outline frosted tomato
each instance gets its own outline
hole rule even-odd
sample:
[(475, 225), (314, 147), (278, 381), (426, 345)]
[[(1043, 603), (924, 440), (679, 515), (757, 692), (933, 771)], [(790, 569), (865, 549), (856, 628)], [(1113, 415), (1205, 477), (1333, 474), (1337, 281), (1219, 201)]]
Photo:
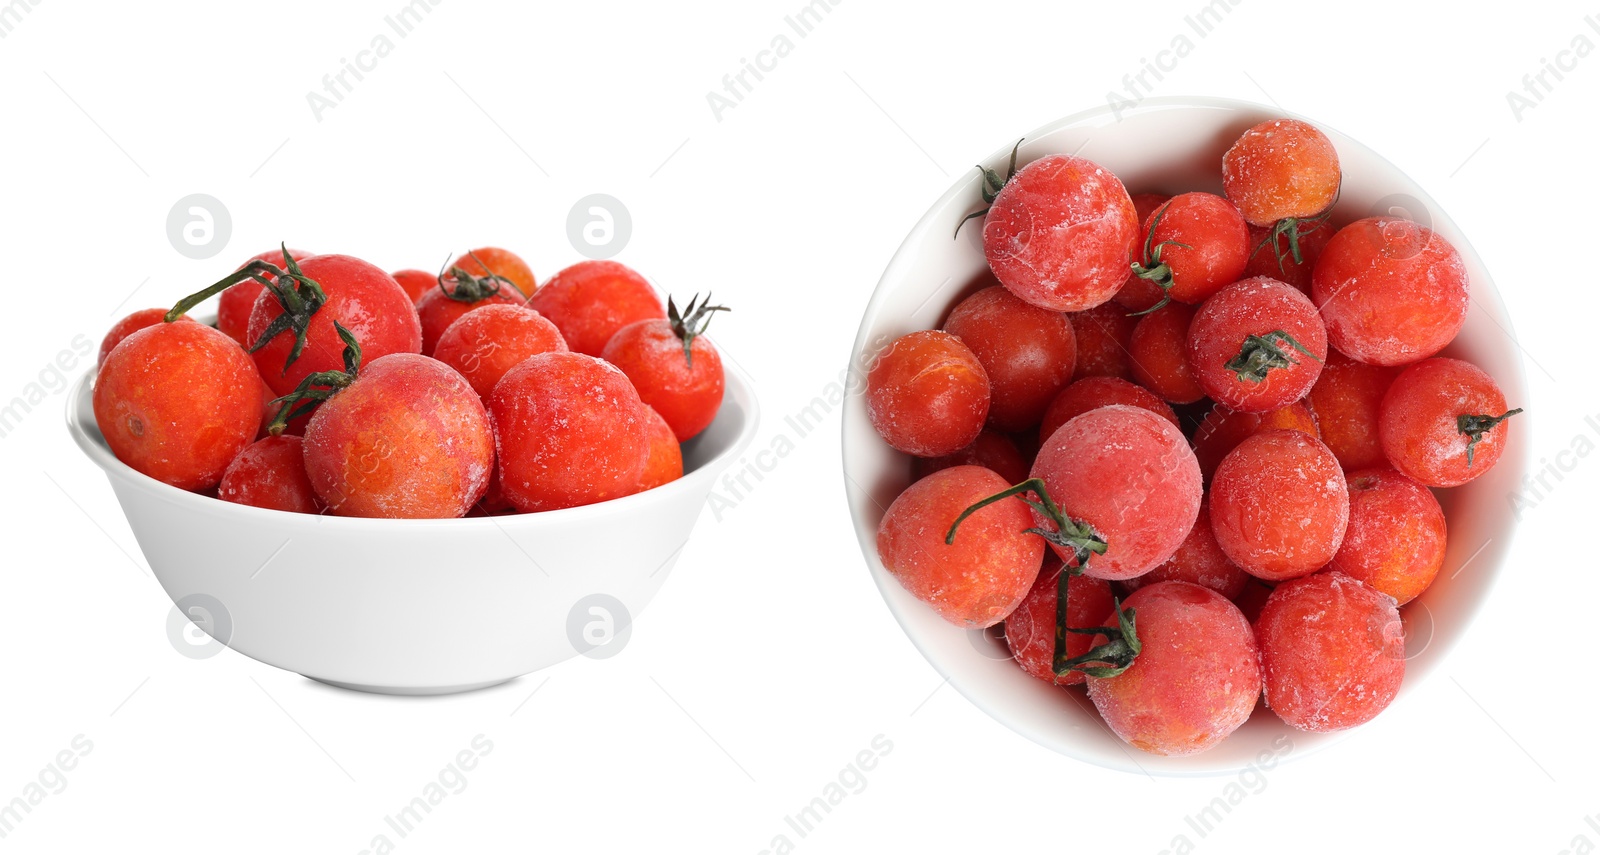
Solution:
[(524, 306), (495, 302), (478, 306), (462, 315), (441, 333), (434, 347), (433, 357), (457, 370), (482, 397), (487, 397), (501, 378), (514, 366), (529, 357), (540, 353), (565, 351), (567, 346), (555, 326), (536, 312)]
[(1342, 573), (1324, 572), (1280, 584), (1267, 599), (1255, 624), (1263, 664), (1265, 701), (1270, 709), (1291, 726), (1311, 732), (1337, 731), (1366, 722), (1387, 707), (1397, 694), (1405, 671), (1404, 630), (1394, 599)]
[(1170, 557), (1148, 573), (1124, 581), (1124, 585), (1132, 591), (1157, 582), (1174, 581), (1189, 582), (1216, 591), (1231, 600), (1240, 595), (1251, 577), (1234, 563), (1220, 548), (1212, 531), (1209, 512), (1204, 502), (1195, 523), (1182, 543)]
[(1134, 379), (1141, 385), (1166, 401), (1176, 404), (1186, 404), (1200, 400), (1206, 393), (1196, 380), (1190, 365), (1187, 347), (1188, 332), (1195, 313), (1194, 307), (1179, 303), (1170, 303), (1139, 319), (1129, 343), (1129, 358)]
[[(1173, 756), (1193, 754), (1213, 747), (1247, 721), (1261, 694), (1262, 676), (1260, 654), (1251, 626), (1234, 604), (1213, 590), (1189, 583), (1169, 581), (1143, 587), (1128, 597), (1122, 608), (1133, 612), (1139, 641), (1138, 655), (1127, 669), (1114, 676), (1101, 677), (1091, 674), (1087, 680), (1089, 697), (1111, 730), (1127, 743), (1149, 753)], [(1104, 623), (1116, 622), (1113, 614)]]
[(958, 338), (945, 332), (928, 330), (911, 333), (892, 342), (873, 361), (867, 376), (866, 395), (868, 417), (876, 430), (894, 449), (917, 456), (936, 457), (955, 453), (975, 441), (983, 429), (990, 405), (990, 381), (980, 361)]
[(477, 308), (490, 305), (502, 305), (521, 306), (526, 300), (508, 280), (477, 276), (457, 267), (452, 267), (449, 272), (438, 279), (436, 287), (425, 292), (415, 300), (415, 309), (420, 325), (422, 354), (435, 356), (438, 341), (446, 329), (457, 320)]
[(1150, 214), (1143, 224), (1140, 256), (1133, 267), (1135, 279), (1155, 285), (1161, 295), (1145, 312), (1170, 300), (1193, 304), (1201, 302), (1225, 286), (1237, 281), (1244, 272), (1250, 249), (1248, 228), (1239, 212), (1228, 200), (1210, 193), (1190, 192), (1176, 196)]
[(1307, 218), (1320, 214), (1331, 206), (1337, 196), (1342, 178), (1337, 153), (1330, 140), (1320, 130), (1306, 122), (1290, 119), (1274, 119), (1252, 126), (1236, 140), (1223, 157), (1223, 182), (1226, 195), (1236, 205), (1246, 221), (1255, 226), (1271, 226), (1287, 218)]
[(1349, 516), (1349, 497), (1344, 475), (1332, 454), (1316, 437), (1294, 430), (1277, 429), (1262, 431), (1246, 439), (1224, 458), (1213, 476), (1210, 497), (1212, 528), (1218, 544), (1231, 560), (1251, 574), (1272, 582), (1312, 573), (1332, 560), (1343, 540)]
[(226, 501), (263, 508), (302, 513), (320, 513), (322, 505), (306, 472), (301, 436), (269, 436), (245, 448), (227, 467), (219, 484), (218, 497)]
[(1505, 397), (1490, 375), (1466, 361), (1435, 357), (1408, 367), (1393, 381), (1380, 406), (1379, 437), (1388, 460), (1397, 470), (1430, 487), (1452, 487), (1468, 482), (1491, 469), (1503, 453), (1509, 429), (1508, 419), (1523, 410), (1508, 409)]
[(988, 375), (991, 394), (988, 421), (991, 426), (1001, 431), (1019, 431), (1036, 426), (1053, 397), (1070, 382), (1076, 362), (1076, 339), (1071, 322), (1065, 314), (1029, 305), (1001, 286), (992, 286), (978, 291), (960, 302), (949, 314), (943, 329), (961, 340), (976, 356)]
[(1404, 365), (1433, 355), (1450, 343), (1463, 326), (1469, 305), (1469, 285), (1463, 261), (1454, 247), (1432, 230), (1408, 220), (1384, 215), (1360, 220), (1338, 231), (1325, 247), (1313, 273), (1312, 296), (1325, 321), (1331, 345), (1357, 361), (1381, 365)]
[(1067, 531), (1049, 514), (1035, 508), (1037, 526), (1051, 534), (1052, 548), (1071, 566), (1082, 566), (1088, 575), (1113, 581), (1144, 574), (1166, 559), (1181, 545), (1197, 518), (1201, 501), (1201, 475), (1193, 454), (1179, 429), (1164, 417), (1138, 407), (1112, 405), (1090, 411), (1067, 422), (1044, 442), (1029, 474), (1045, 486), (1051, 499), (1070, 524)]
[(1116, 304), (1107, 303), (1085, 311), (1068, 314), (1074, 329), (1077, 356), (1073, 380), (1091, 376), (1110, 376), (1128, 379), (1132, 377), (1129, 347), (1138, 319), (1131, 317)]
[(1062, 425), (1079, 415), (1098, 408), (1115, 404), (1129, 405), (1146, 409), (1169, 420), (1176, 426), (1179, 422), (1171, 407), (1150, 391), (1120, 378), (1110, 377), (1086, 377), (1073, 383), (1061, 391), (1049, 405), (1040, 424), (1039, 439), (1041, 444)]
[(639, 491), (645, 491), (682, 478), (684, 468), (681, 447), (670, 426), (655, 410), (646, 406), (649, 438), (649, 450), (641, 477)]
[(1331, 566), (1393, 598), (1402, 606), (1422, 593), (1433, 581), (1443, 562), (1447, 538), (1446, 518), (1438, 502), (1428, 488), (1388, 467), (1351, 472), (1347, 477), (1350, 500), (1350, 516), (1345, 538)]
[(638, 321), (665, 318), (665, 310), (651, 285), (643, 276), (625, 265), (614, 261), (586, 260), (561, 270), (533, 294), (527, 304), (555, 323), (573, 352), (599, 357), (613, 335), (623, 327)]
[[(1004, 621), (1005, 639), (1016, 663), (1028, 674), (1050, 683), (1063, 686), (1084, 684), (1086, 678), (1083, 672), (1071, 669), (1065, 676), (1059, 676), (1054, 669), (1059, 590), (1063, 568), (1060, 558), (1047, 551), (1042, 569), (1032, 587), (1019, 605)], [(1116, 607), (1109, 582), (1084, 575), (1069, 575), (1067, 626), (1078, 628), (1098, 626), (1100, 621)], [(1068, 633), (1065, 638), (1064, 655), (1071, 659), (1087, 654), (1093, 645), (1093, 637), (1085, 633)]]
[(1211, 398), (1235, 411), (1262, 412), (1283, 407), (1304, 397), (1317, 380), (1328, 352), (1327, 333), (1315, 307), (1305, 295), (1282, 282), (1263, 277), (1235, 282), (1208, 299), (1196, 313), (1187, 333), (1188, 364), (1196, 382)]
[(217, 485), (229, 463), (254, 439), (260, 425), (261, 385), (250, 359), (234, 340), (213, 328), (187, 320), (146, 326), (130, 334), (110, 351), (99, 368), (93, 388), (93, 409), (97, 425), (115, 457), (139, 472), (183, 490), (204, 490)]
[(681, 313), (669, 296), (668, 318), (637, 321), (618, 330), (602, 350), (602, 357), (626, 374), (642, 400), (665, 419), (680, 443), (700, 434), (715, 419), (724, 395), (725, 376), (719, 351), (703, 334), (716, 311), (730, 311), (725, 306), (711, 305), (709, 294), (703, 302), (693, 298)]
[(993, 471), (975, 466), (957, 466), (935, 472), (910, 486), (894, 500), (879, 524), (876, 547), (884, 567), (912, 594), (954, 625), (976, 628), (991, 626), (1009, 616), (1029, 590), (1040, 570), (1045, 543), (1027, 530), (1034, 524), (1028, 507), (1020, 498), (1005, 498), (969, 514), (950, 538), (951, 529), (969, 507), (1009, 486)]
[(1306, 403), (1315, 414), (1320, 436), (1347, 471), (1385, 465), (1387, 461), (1379, 436), (1379, 417), (1382, 400), (1401, 369), (1357, 362), (1331, 349), (1326, 364), (1306, 399)]
[(1192, 444), (1204, 477), (1209, 480), (1222, 460), (1245, 439), (1263, 430), (1278, 429), (1297, 430), (1312, 436), (1319, 436), (1319, 425), (1313, 413), (1302, 403), (1297, 401), (1280, 408), (1260, 413), (1248, 413), (1232, 411), (1220, 404), (1215, 405), (1206, 415), (1194, 433)]
[(595, 357), (569, 352), (553, 352), (532, 356), (511, 369), (493, 389), (487, 401), (499, 457), (500, 486), (506, 500), (525, 513), (591, 504), (635, 492), (650, 456), (648, 411), (624, 373)]
[(1026, 165), (999, 188), (983, 221), (983, 253), (997, 279), (1016, 296), (1035, 306), (1056, 311), (1080, 311), (1107, 302), (1125, 282), (1139, 230), (1135, 207), (1123, 184), (1111, 173), (1089, 160), (1072, 155), (1049, 155)]

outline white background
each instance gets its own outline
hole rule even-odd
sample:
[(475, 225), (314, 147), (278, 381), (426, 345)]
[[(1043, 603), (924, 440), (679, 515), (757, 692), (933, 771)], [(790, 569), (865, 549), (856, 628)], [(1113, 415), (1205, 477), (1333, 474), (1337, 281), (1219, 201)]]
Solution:
[[(1535, 468), (1596, 430), (1593, 242), (1599, 57), (1586, 56), (1518, 119), (1505, 96), (1581, 35), (1600, 44), (1583, 3), (1455, 4), (1241, 2), (1204, 38), (1183, 23), (1205, 3), (908, 5), (843, 1), (719, 122), (705, 96), (773, 39), (802, 0), (615, 5), (442, 2), (319, 122), (305, 98), (382, 31), (403, 2), (103, 3), (44, 0), (0, 38), (0, 228), (10, 320), (0, 338), (0, 403), (54, 380), (55, 354), (135, 308), (169, 304), (275, 243), (360, 255), (388, 268), (432, 266), (469, 245), (501, 244), (522, 252), (543, 278), (579, 258), (564, 233), (568, 208), (584, 194), (609, 192), (631, 209), (634, 236), (620, 257), (678, 295), (711, 289), (737, 310), (714, 324), (717, 344), (756, 379), (766, 414), (758, 449), (839, 375), (876, 276), (919, 214), (971, 163), (1046, 121), (1102, 103), (1183, 32), (1195, 43), (1152, 93), (1221, 95), (1278, 104), (1359, 138), (1414, 176), (1459, 224), (1496, 277), (1515, 321), (1530, 379)], [(1184, 821), (1228, 788), (1231, 779), (1154, 779), (1099, 770), (1043, 750), (989, 719), (942, 682), (898, 630), (867, 575), (845, 513), (835, 412), (721, 521), (707, 512), (672, 577), (616, 658), (575, 661), (469, 696), (406, 700), (337, 691), (227, 652), (198, 661), (177, 653), (165, 629), (171, 605), (149, 574), (103, 477), (68, 441), (57, 391), (0, 440), (6, 556), (0, 591), (0, 802), (20, 793), (80, 733), (94, 748), (0, 845), (18, 851), (124, 850), (133, 839), (208, 850), (358, 852), (387, 832), (400, 852), (515, 850), (760, 852), (785, 833), (798, 851), (1161, 851), (1185, 834), (1196, 851), (1559, 851), (1600, 837), (1596, 787), (1593, 511), (1600, 464), (1567, 454), (1555, 489), (1525, 513), (1513, 555), (1471, 633), (1427, 684), (1336, 748), (1270, 770), (1206, 837)], [(165, 237), (167, 209), (187, 193), (210, 193), (229, 207), (234, 232), (223, 254), (202, 262), (179, 255)], [(480, 733), (494, 748), (406, 839), (382, 821), (418, 794)], [(881, 733), (894, 748), (804, 839), (785, 824)]]

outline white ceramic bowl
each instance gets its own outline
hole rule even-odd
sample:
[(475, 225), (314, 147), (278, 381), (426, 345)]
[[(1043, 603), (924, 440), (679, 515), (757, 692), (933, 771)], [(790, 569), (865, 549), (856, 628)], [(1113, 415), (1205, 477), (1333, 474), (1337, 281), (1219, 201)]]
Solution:
[(645, 493), (588, 506), (541, 513), (444, 520), (390, 520), (295, 514), (234, 504), (171, 487), (125, 466), (110, 453), (91, 411), (92, 373), (78, 381), (67, 404), (67, 427), (82, 450), (105, 471), (148, 564), (180, 610), (197, 606), (206, 612), (201, 628), (239, 652), (265, 663), (345, 688), (395, 694), (444, 694), (490, 686), (587, 652), (607, 656), (615, 648), (594, 643), (624, 636), (672, 569), (719, 473), (749, 445), (757, 429), (758, 407), (748, 376), (727, 364), (726, 393), (717, 418), (707, 430), (684, 444), (685, 477)]
[[(983, 632), (956, 628), (908, 593), (882, 566), (875, 547), (876, 530), (886, 508), (910, 481), (909, 459), (885, 445), (867, 419), (862, 382), (855, 382), (844, 406), (843, 463), (849, 504), (866, 563), (896, 619), (933, 666), (975, 704), (1012, 729), (1059, 752), (1106, 767), (1153, 774), (1186, 775), (1226, 774), (1245, 768), (1264, 750), (1275, 754), (1299, 757), (1337, 741), (1343, 734), (1314, 734), (1293, 730), (1262, 707), (1242, 729), (1211, 751), (1180, 759), (1147, 754), (1125, 745), (1104, 726), (1083, 693), (1062, 691), (1028, 675), (1007, 659), (1002, 642)], [(1282, 112), (1255, 104), (1214, 99), (1151, 98), (1117, 116), (1108, 107), (1077, 114), (1025, 135), (1018, 166), (1051, 153), (1078, 153), (1114, 171), (1132, 192), (1220, 191), (1221, 155), (1244, 129)], [(1448, 553), (1436, 584), (1403, 610), (1408, 633), (1406, 677), (1398, 703), (1434, 670), (1468, 626), (1510, 549), (1515, 519), (1506, 497), (1516, 489), (1527, 466), (1529, 423), (1523, 414), (1497, 467), (1468, 485), (1440, 493), (1450, 528)], [(981, 220), (966, 224), (957, 240), (951, 237), (960, 218), (981, 207), (978, 171), (973, 169), (938, 200), (912, 230), (886, 269), (865, 313), (855, 345), (852, 366), (859, 377), (882, 346), (910, 331), (935, 328), (986, 268), (981, 248)], [(1495, 377), (1513, 406), (1528, 406), (1527, 388), (1510, 321), (1491, 278), (1461, 232), (1415, 183), (1369, 148), (1315, 121), (1337, 147), (1345, 177), (1337, 211), (1342, 222), (1397, 208), (1434, 229), (1461, 251), (1472, 285), (1472, 307), (1461, 335), (1444, 353), (1474, 362)], [(1013, 138), (983, 162), (1003, 174)]]

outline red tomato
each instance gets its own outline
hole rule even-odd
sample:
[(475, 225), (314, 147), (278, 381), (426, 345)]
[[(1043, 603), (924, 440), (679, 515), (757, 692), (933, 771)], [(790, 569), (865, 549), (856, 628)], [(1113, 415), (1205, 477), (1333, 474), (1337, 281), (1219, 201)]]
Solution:
[(248, 446), (229, 464), (221, 479), (218, 496), (225, 501), (283, 511), (315, 514), (321, 511), (322, 505), (306, 472), (302, 439), (297, 436), (266, 436)]
[(1082, 311), (1107, 302), (1126, 281), (1139, 230), (1134, 204), (1121, 182), (1113, 174), (1087, 159), (1070, 155), (1049, 155), (1026, 165), (1000, 188), (984, 220), (983, 243), (985, 256), (998, 281), (1027, 303), (1055, 311)]
[(365, 362), (350, 384), (334, 393), (312, 413), (304, 438), (304, 464), (313, 487), (331, 513), (347, 516), (397, 518), (456, 518), (465, 515), (485, 493), (494, 459), (494, 440), (482, 401), (461, 376), (439, 361), (414, 353), (394, 353)]
[(438, 276), (433, 273), (416, 269), (404, 269), (391, 274), (396, 281), (414, 302), (430, 291), (438, 287)]
[(1104, 406), (1122, 404), (1146, 409), (1171, 421), (1176, 427), (1179, 423), (1176, 415), (1168, 404), (1148, 390), (1116, 377), (1088, 377), (1073, 383), (1061, 391), (1050, 404), (1040, 424), (1039, 437), (1041, 444), (1062, 425), (1079, 415)]
[(1134, 268), (1134, 279), (1155, 286), (1160, 296), (1150, 306), (1158, 305), (1166, 299), (1192, 304), (1201, 302), (1225, 286), (1237, 281), (1243, 273), (1249, 256), (1249, 233), (1242, 216), (1227, 199), (1209, 193), (1191, 192), (1176, 196), (1150, 214), (1143, 223), (1140, 256)]
[(1115, 303), (1107, 303), (1085, 311), (1069, 314), (1075, 335), (1077, 359), (1073, 379), (1078, 380), (1091, 376), (1111, 376), (1126, 379), (1132, 379), (1130, 348), (1132, 335), (1138, 321)]
[(637, 489), (649, 457), (648, 411), (624, 373), (596, 358), (567, 351), (530, 356), (508, 372), (489, 394), (488, 405), (499, 455), (500, 487), (506, 499), (524, 513), (586, 505), (629, 494)]
[(1126, 580), (1122, 583), (1132, 591), (1157, 582), (1176, 581), (1193, 583), (1215, 591), (1232, 600), (1241, 594), (1252, 577), (1231, 561), (1218, 544), (1211, 526), (1209, 511), (1203, 502), (1195, 523), (1188, 535), (1171, 557), (1146, 574)]
[(1388, 461), (1401, 472), (1426, 485), (1436, 487), (1457, 487), (1489, 471), (1502, 455), (1509, 429), (1506, 419), (1523, 411), (1508, 408), (1505, 397), (1491, 376), (1474, 365), (1458, 359), (1432, 358), (1407, 367), (1391, 384), (1380, 407), (1379, 436)]
[[(1054, 671), (1054, 661), (1060, 577), (1062, 562), (1054, 553), (1047, 551), (1036, 581), (1021, 603), (1004, 621), (1005, 639), (1017, 664), (1027, 673), (1046, 682), (1063, 686), (1084, 684), (1086, 677), (1081, 671), (1074, 670), (1059, 678)], [(1079, 628), (1096, 626), (1115, 606), (1110, 583), (1085, 575), (1069, 576), (1067, 626)], [(1065, 637), (1065, 656), (1071, 658), (1085, 655), (1093, 645), (1094, 637), (1088, 634), (1068, 633)]]
[(1430, 489), (1389, 467), (1351, 472), (1347, 477), (1350, 499), (1350, 516), (1346, 536), (1331, 566), (1389, 596), (1403, 606), (1430, 586), (1443, 563), (1447, 539), (1446, 517)]
[(178, 321), (153, 325), (131, 333), (112, 349), (99, 369), (93, 389), (93, 409), (98, 427), (115, 457), (138, 472), (185, 490), (205, 490), (217, 485), (229, 463), (253, 440), (260, 424), (260, 382), (249, 357), (229, 336), (199, 323)]
[(1304, 731), (1332, 732), (1367, 722), (1388, 706), (1396, 696), (1405, 671), (1404, 630), (1394, 599), (1339, 572), (1324, 572), (1280, 584), (1267, 599), (1255, 626), (1260, 645), (1264, 677), (1264, 697), (1268, 707), (1287, 723)]
[(1338, 551), (1345, 535), (1349, 513), (1349, 497), (1344, 475), (1332, 453), (1316, 438), (1296, 430), (1275, 429), (1262, 431), (1247, 438), (1223, 459), (1213, 478), (1210, 497), (1212, 527), (1217, 543), (1232, 561), (1254, 576), (1273, 582), (1307, 575), (1327, 565)]
[(1328, 352), (1327, 332), (1315, 307), (1305, 295), (1284, 283), (1265, 277), (1235, 282), (1208, 299), (1194, 316), (1187, 334), (1188, 363), (1196, 383), (1212, 398), (1231, 409), (1243, 412), (1263, 412), (1283, 407), (1304, 397), (1319, 377)]
[(978, 359), (990, 381), (989, 425), (1001, 431), (1020, 431), (1037, 426), (1052, 398), (1071, 381), (1076, 361), (1076, 339), (1070, 319), (1065, 314), (1029, 305), (1001, 286), (993, 286), (980, 290), (960, 302), (949, 314), (943, 329), (961, 340)]
[(1326, 364), (1305, 402), (1315, 414), (1320, 436), (1347, 471), (1385, 465), (1387, 461), (1379, 436), (1379, 413), (1382, 399), (1401, 369), (1355, 362), (1337, 351), (1330, 350)]
[(912, 470), (914, 478), (921, 479), (937, 471), (959, 465), (975, 465), (990, 469), (998, 474), (1009, 484), (1019, 483), (1027, 478), (1029, 463), (1014, 441), (1004, 434), (989, 430), (983, 430), (972, 444), (951, 454), (938, 457), (917, 457), (913, 459)]
[(439, 280), (436, 287), (426, 292), (415, 301), (416, 313), (420, 324), (422, 352), (426, 355), (435, 356), (438, 341), (447, 328), (457, 320), (477, 308), (496, 304), (522, 306), (526, 300), (517, 290), (491, 277), (478, 277), (453, 266), (450, 273)]
[[(1113, 301), (1130, 312), (1139, 313), (1151, 309), (1165, 296), (1163, 290), (1150, 280), (1141, 278), (1130, 272), (1125, 283), (1113, 297)], [(1143, 235), (1143, 226), (1149, 219), (1152, 213), (1166, 203), (1171, 197), (1163, 194), (1151, 193), (1138, 193), (1131, 196), (1135, 209), (1137, 221), (1140, 225), (1140, 234)]]
[[(1246, 722), (1260, 697), (1262, 681), (1259, 650), (1251, 626), (1233, 603), (1213, 590), (1185, 582), (1168, 581), (1150, 585), (1132, 593), (1122, 606), (1135, 611), (1141, 650), (1128, 669), (1112, 677), (1088, 677), (1088, 695), (1110, 729), (1127, 743), (1146, 752), (1173, 756), (1190, 755), (1213, 747)], [(1110, 615), (1100, 625), (1115, 625), (1115, 615)], [(1106, 637), (1095, 636), (1096, 644)]]
[(487, 276), (492, 275), (509, 280), (524, 296), (530, 296), (536, 292), (538, 285), (535, 275), (529, 266), (522, 258), (508, 250), (495, 247), (485, 247), (469, 251), (451, 262), (451, 267), (460, 268), (475, 276)]
[(946, 537), (959, 516), (972, 505), (1010, 487), (998, 474), (978, 466), (959, 466), (940, 470), (911, 485), (891, 505), (878, 526), (877, 549), (884, 566), (912, 594), (955, 625), (974, 628), (989, 627), (1005, 619), (1022, 602), (1040, 570), (1045, 542), (1026, 531), (1032, 524), (1029, 508), (1020, 498), (1007, 498), (976, 511), (962, 523), (949, 543)]
[(1223, 181), (1226, 194), (1251, 225), (1270, 226), (1286, 218), (1307, 218), (1320, 214), (1332, 205), (1339, 190), (1341, 175), (1337, 152), (1325, 134), (1306, 122), (1290, 119), (1277, 119), (1263, 122), (1247, 130), (1226, 152), (1223, 159)]
[(565, 343), (555, 326), (536, 312), (520, 304), (512, 305), (497, 302), (481, 303), (450, 324), (438, 338), (433, 356), (461, 373), (482, 397), (487, 398), (496, 383), (513, 367), (528, 357), (541, 353), (567, 351)]
[(621, 263), (611, 261), (585, 260), (560, 271), (531, 296), (528, 305), (555, 323), (573, 352), (599, 357), (613, 334), (623, 327), (638, 321), (666, 318), (665, 310), (651, 285), (644, 277)]
[(719, 352), (703, 333), (715, 311), (727, 311), (726, 307), (709, 305), (709, 294), (707, 300), (698, 304), (694, 298), (681, 314), (669, 297), (669, 318), (637, 321), (619, 329), (602, 350), (602, 357), (626, 374), (643, 401), (665, 419), (680, 443), (702, 432), (716, 418), (724, 393), (724, 373)]
[(953, 454), (974, 442), (984, 427), (990, 405), (990, 382), (980, 361), (958, 338), (943, 331), (913, 332), (894, 341), (875, 357), (867, 376), (866, 397), (869, 420), (881, 436), (896, 450), (926, 458)]
[[(265, 290), (264, 286), (252, 279), (247, 279), (230, 287), (219, 295), (217, 310), (217, 328), (248, 349), (254, 342), (247, 339), (249, 321), (257, 297)], [(284, 267), (284, 249), (272, 249), (253, 256), (240, 265), (240, 270), (257, 260), (272, 264), (280, 269)], [(287, 253), (297, 262), (311, 257), (312, 253), (290, 248)]]
[[(298, 336), (293, 327), (277, 332), (252, 355), (262, 376), (279, 395), (288, 395), (311, 373), (342, 369), (344, 346), (334, 326), (336, 320), (360, 340), (363, 360), (370, 361), (392, 353), (418, 353), (421, 346), (421, 331), (414, 304), (389, 274), (365, 261), (344, 255), (322, 255), (309, 258), (298, 266), (305, 277), (319, 284), (327, 300), (303, 321), (304, 345), (299, 357), (291, 360)], [(285, 312), (282, 302), (271, 291), (262, 291), (252, 311), (248, 338), (257, 342)]]
[(680, 445), (667, 422), (654, 410), (647, 407), (648, 413), (650, 445), (639, 488), (641, 492), (672, 482), (682, 477), (684, 468)]
[(1230, 410), (1218, 403), (1208, 412), (1194, 433), (1192, 443), (1204, 477), (1209, 480), (1222, 460), (1245, 439), (1263, 430), (1280, 429), (1298, 430), (1311, 436), (1320, 436), (1318, 420), (1303, 403), (1297, 401), (1280, 408), (1260, 413), (1247, 413)]
[(1312, 295), (1326, 323), (1330, 344), (1360, 362), (1390, 366), (1407, 364), (1434, 355), (1451, 342), (1464, 324), (1470, 300), (1467, 276), (1462, 258), (1452, 245), (1432, 230), (1402, 218), (1379, 216), (1359, 220), (1336, 233), (1324, 249), (1313, 272)]
[[(136, 311), (126, 316), (113, 325), (101, 342), (96, 361), (97, 366), (105, 361), (106, 357), (116, 345), (133, 332), (162, 322), (167, 312), (166, 308), (151, 308)], [(184, 321), (193, 321), (188, 315), (182, 315), (177, 320)]]
[(1166, 401), (1177, 404), (1193, 403), (1205, 397), (1205, 391), (1197, 382), (1191, 369), (1187, 351), (1187, 340), (1195, 309), (1187, 304), (1171, 303), (1139, 319), (1129, 343), (1129, 357), (1134, 378), (1140, 384)]

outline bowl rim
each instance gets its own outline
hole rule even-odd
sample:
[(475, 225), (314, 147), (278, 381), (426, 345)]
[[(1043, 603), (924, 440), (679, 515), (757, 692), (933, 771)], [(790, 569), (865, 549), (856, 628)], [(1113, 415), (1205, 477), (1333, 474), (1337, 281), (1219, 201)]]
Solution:
[[(752, 443), (760, 424), (760, 408), (752, 380), (735, 362), (724, 360), (725, 384), (724, 400), (718, 411), (732, 398), (748, 413), (743, 424), (727, 445), (697, 467), (672, 482), (639, 493), (582, 506), (530, 513), (509, 513), (481, 517), (397, 519), (341, 516), (325, 513), (313, 515), (244, 505), (169, 485), (136, 470), (116, 457), (96, 427), (89, 402), (98, 366), (91, 367), (72, 384), (65, 405), (66, 428), (83, 453), (109, 476), (153, 493), (184, 508), (213, 513), (235, 512), (260, 522), (308, 522), (350, 530), (392, 531), (395, 527), (473, 530), (508, 527), (557, 527), (605, 514), (645, 510), (652, 502), (687, 500), (702, 482), (713, 480)], [(210, 322), (205, 316), (196, 316), (197, 321)]]
[[(1480, 303), (1511, 340), (1512, 378), (1495, 378), (1502, 387), (1516, 390), (1531, 404), (1525, 359), (1516, 340), (1514, 324), (1492, 275), (1463, 231), (1420, 183), (1371, 146), (1334, 126), (1273, 105), (1221, 96), (1147, 96), (1132, 107), (1095, 106), (1048, 122), (1021, 136), (1022, 144), (1075, 126), (1093, 127), (1107, 116), (1117, 117), (1174, 108), (1205, 108), (1301, 120), (1358, 144), (1370, 157), (1414, 184), (1416, 198), (1431, 211), (1434, 228), (1442, 221), (1459, 236), (1454, 248), (1484, 274), (1486, 290), (1475, 287), (1471, 300)], [(841, 418), (841, 471), (847, 506), (867, 570), (890, 612), (912, 645), (943, 679), (988, 717), (1042, 747), (1093, 765), (1139, 774), (1184, 777), (1213, 777), (1238, 773), (1240, 766), (1205, 762), (1205, 752), (1183, 757), (1148, 756), (1152, 762), (1141, 766), (1136, 758), (1130, 766), (1106, 763), (1091, 750), (1073, 751), (1000, 711), (985, 697), (980, 697), (955, 674), (956, 670), (908, 627), (890, 591), (896, 583), (878, 559), (875, 546), (856, 518), (854, 492), (866, 490), (853, 478), (854, 447), (850, 439), (850, 412), (859, 406), (865, 391), (847, 396)], [(849, 369), (865, 371), (871, 329), (881, 324), (880, 312), (891, 291), (885, 284), (906, 279), (905, 269), (913, 265), (913, 251), (955, 199), (973, 196), (981, 176), (970, 169), (933, 202), (907, 233), (883, 271), (864, 310), (849, 356)], [(1504, 538), (1498, 538), (1493, 551), (1494, 568), (1478, 594), (1462, 612), (1461, 626), (1471, 625), (1501, 583), (1506, 558), (1521, 527), (1513, 519)], [(1360, 727), (1325, 733), (1292, 732), (1312, 743), (1284, 758), (1293, 759), (1309, 755), (1345, 739)], [(1461, 640), (1459, 632), (1415, 679), (1408, 664), (1407, 683), (1415, 686), (1435, 671)], [(1523, 441), (1517, 455), (1501, 457), (1500, 465), (1512, 464), (1526, 474), (1533, 458), (1532, 442)], [(1004, 164), (1012, 151), (1010, 144), (1000, 146), (978, 163), (982, 165)], [(1523, 419), (1523, 434), (1531, 434), (1533, 419)]]

